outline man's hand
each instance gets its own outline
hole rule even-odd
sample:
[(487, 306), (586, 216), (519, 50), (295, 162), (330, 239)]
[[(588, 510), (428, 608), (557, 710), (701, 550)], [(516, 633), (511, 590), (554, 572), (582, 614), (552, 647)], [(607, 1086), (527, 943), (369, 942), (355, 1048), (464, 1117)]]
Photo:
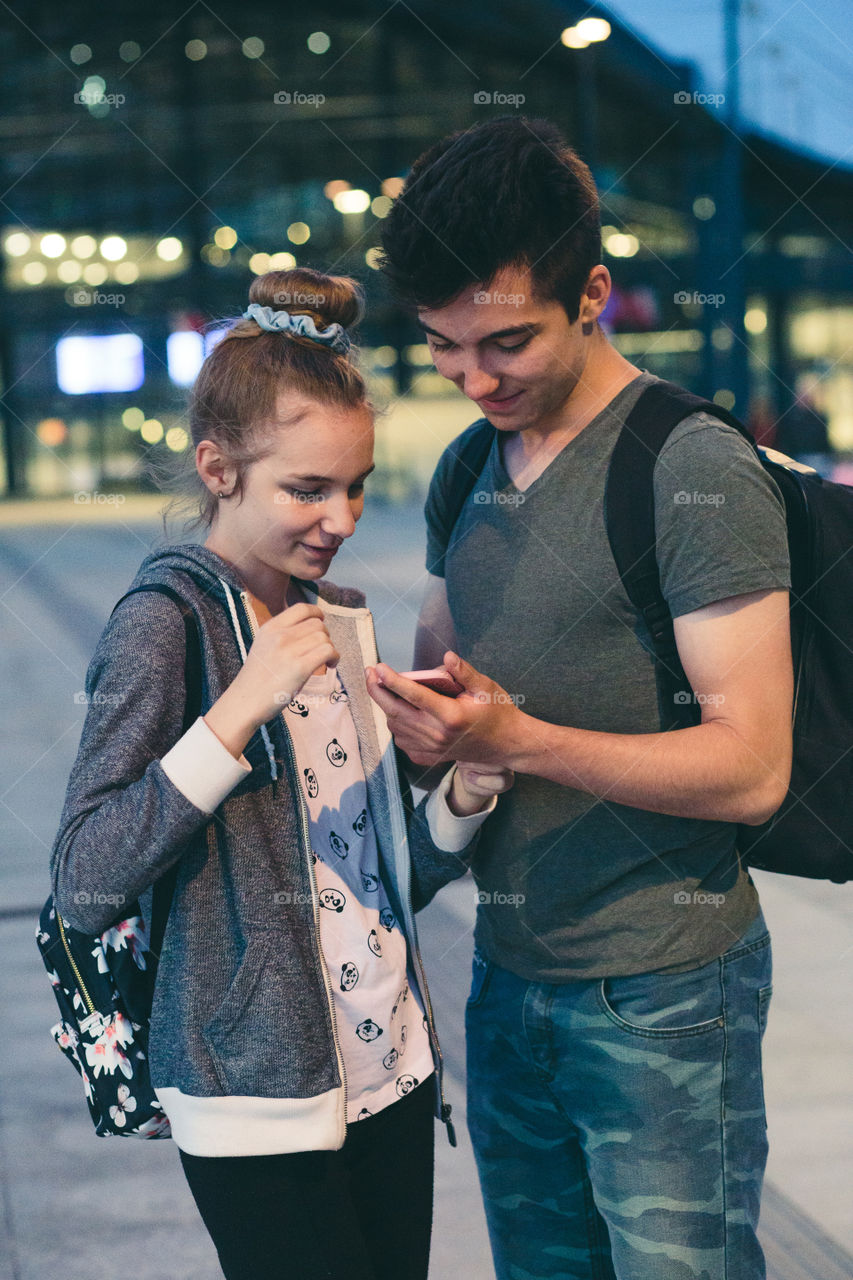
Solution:
[(482, 765), (509, 767), (509, 757), (519, 721), (523, 716), (510, 695), (494, 682), (477, 671), (451, 650), (444, 654), (444, 665), (465, 690), (454, 699), (434, 692), (405, 678), (384, 663), (366, 669), (368, 692), (385, 713), (389, 727), (397, 744), (415, 764), (429, 766), (462, 758)]

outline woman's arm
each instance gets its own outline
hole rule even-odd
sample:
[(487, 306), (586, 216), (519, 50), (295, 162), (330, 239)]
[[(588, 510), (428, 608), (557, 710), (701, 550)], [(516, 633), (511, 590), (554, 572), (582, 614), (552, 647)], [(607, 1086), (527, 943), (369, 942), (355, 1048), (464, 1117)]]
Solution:
[(112, 924), (124, 902), (130, 903), (175, 862), (190, 838), (210, 820), (211, 814), (195, 806), (166, 775), (159, 761), (182, 735), (185, 701), (185, 634), (181, 615), (169, 598), (145, 592), (123, 602), (108, 621), (87, 671), (86, 691), (89, 704), (76, 759), (70, 775), (60, 823), (50, 857), (53, 894), (59, 912), (75, 928), (95, 934)]

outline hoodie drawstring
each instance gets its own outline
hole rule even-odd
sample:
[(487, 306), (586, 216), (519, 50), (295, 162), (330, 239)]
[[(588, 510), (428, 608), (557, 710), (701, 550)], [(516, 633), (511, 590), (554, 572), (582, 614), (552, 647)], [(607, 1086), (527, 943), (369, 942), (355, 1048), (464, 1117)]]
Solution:
[[(240, 626), (232, 591), (226, 580), (220, 576), (219, 580), (225, 591), (231, 617), (232, 624), (240, 651), (243, 663), (245, 663), (247, 654)], [(274, 751), (266, 724), (261, 724), (260, 728), (270, 764), (272, 780), (277, 780), (278, 775)]]

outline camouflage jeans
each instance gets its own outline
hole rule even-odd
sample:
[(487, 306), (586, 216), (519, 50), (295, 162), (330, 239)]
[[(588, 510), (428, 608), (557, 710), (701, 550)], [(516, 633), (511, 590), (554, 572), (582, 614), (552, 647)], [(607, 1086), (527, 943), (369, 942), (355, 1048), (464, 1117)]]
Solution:
[(466, 1013), (468, 1060), (468, 1124), (477, 1161), (498, 1280), (763, 1280), (766, 1268), (756, 1232), (767, 1145), (760, 1047), (771, 993), (771, 941), (761, 912), (743, 937), (715, 961), (690, 971), (668, 975), (647, 974), (553, 985), (526, 981), (475, 953), (472, 990)]

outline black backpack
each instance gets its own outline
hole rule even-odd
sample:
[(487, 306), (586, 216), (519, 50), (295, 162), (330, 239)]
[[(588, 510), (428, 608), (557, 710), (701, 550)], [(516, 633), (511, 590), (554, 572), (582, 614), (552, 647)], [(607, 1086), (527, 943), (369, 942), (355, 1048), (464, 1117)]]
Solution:
[[(793, 764), (788, 794), (776, 814), (761, 826), (738, 825), (737, 847), (745, 863), (754, 868), (844, 883), (853, 878), (853, 489), (773, 459), (759, 447), (737, 417), (672, 383), (656, 382), (643, 391), (624, 423), (610, 460), (605, 495), (605, 522), (618, 573), (633, 605), (644, 618), (653, 642), (662, 707), (672, 708), (671, 722), (663, 727), (677, 729), (697, 723), (701, 715), (679, 660), (670, 612), (661, 592), (655, 549), (653, 472), (658, 455), (674, 427), (689, 415), (703, 410), (735, 428), (747, 439), (784, 497), (791, 564), (790, 618), (794, 669)], [(455, 524), (484, 466), (495, 436), (495, 428), (485, 419), (465, 431), (450, 447), (453, 463), (448, 486), (455, 500), (447, 521), (448, 530)]]
[[(93, 936), (72, 928), (58, 914), (51, 896), (43, 906), (35, 936), (60, 1009), (61, 1021), (50, 1029), (55, 1041), (82, 1078), (89, 1111), (98, 1136), (122, 1135), (143, 1138), (170, 1138), (172, 1131), (151, 1084), (148, 1060), (149, 1024), (157, 964), (177, 876), (179, 859), (153, 886), (150, 932), (146, 928), (138, 901), (122, 907), (121, 915), (103, 934)], [(187, 694), (182, 733), (187, 731), (199, 716), (201, 704), (201, 656), (198, 626), (192, 608), (167, 585), (145, 585), (127, 592), (113, 607), (137, 592), (154, 591), (169, 596), (180, 608), (184, 621), (186, 641), (185, 677)]]

